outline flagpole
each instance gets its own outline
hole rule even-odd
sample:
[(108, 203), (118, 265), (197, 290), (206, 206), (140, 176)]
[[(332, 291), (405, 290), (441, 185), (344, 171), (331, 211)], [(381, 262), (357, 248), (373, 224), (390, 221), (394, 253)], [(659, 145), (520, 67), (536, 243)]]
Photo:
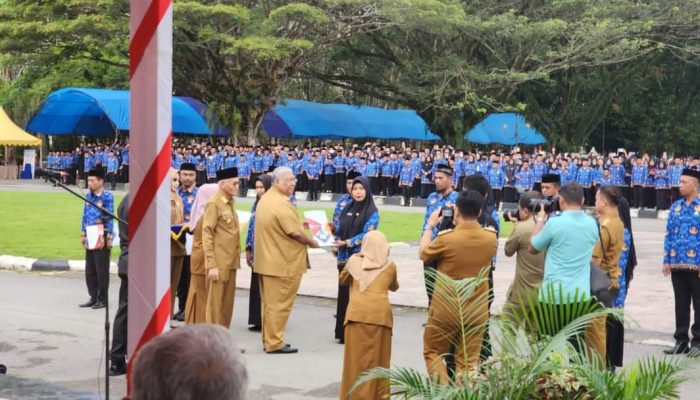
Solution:
[(139, 350), (143, 345), (169, 328), (170, 306), (170, 192), (169, 181), (165, 179), (170, 166), (172, 133), (171, 129), (172, 65), (172, 0), (131, 0), (130, 45), (130, 171), (129, 246), (128, 305), (128, 352), (127, 393), (131, 393), (131, 371)]

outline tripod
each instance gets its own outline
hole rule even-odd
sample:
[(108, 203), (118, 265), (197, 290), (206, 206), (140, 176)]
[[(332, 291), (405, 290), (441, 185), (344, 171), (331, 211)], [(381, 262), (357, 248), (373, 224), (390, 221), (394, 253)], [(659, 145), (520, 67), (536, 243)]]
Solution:
[[(105, 288), (105, 321), (104, 325), (105, 333), (105, 392), (106, 399), (109, 399), (109, 371), (110, 349), (110, 330), (109, 307), (109, 277), (108, 278), (108, 282)], [(121, 219), (111, 212), (107, 210), (66, 186), (55, 178), (51, 177), (50, 180), (54, 185), (60, 187), (70, 193), (100, 210), (104, 216), (106, 223), (109, 219), (113, 219), (128, 225), (127, 222)], [(109, 271), (106, 272), (109, 275)]]

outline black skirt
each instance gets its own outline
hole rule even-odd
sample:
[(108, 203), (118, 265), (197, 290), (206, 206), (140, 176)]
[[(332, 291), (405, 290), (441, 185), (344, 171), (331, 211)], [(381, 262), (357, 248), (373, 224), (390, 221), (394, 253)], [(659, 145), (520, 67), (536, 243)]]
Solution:
[(624, 327), (623, 322), (615, 318), (608, 316), (606, 323), (606, 336), (607, 358), (607, 366), (622, 367), (623, 363), (624, 337)]

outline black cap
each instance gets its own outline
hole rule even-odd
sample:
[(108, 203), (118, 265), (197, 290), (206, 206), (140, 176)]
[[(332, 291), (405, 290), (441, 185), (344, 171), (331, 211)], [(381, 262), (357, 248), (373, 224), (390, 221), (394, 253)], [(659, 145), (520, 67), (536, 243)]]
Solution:
[(450, 176), (452, 176), (454, 172), (453, 168), (448, 165), (444, 164), (439, 164), (438, 166), (437, 164), (436, 172), (439, 172), (444, 173)]
[(102, 170), (103, 169), (93, 169), (89, 171), (88, 170), (87, 177), (95, 177), (99, 179), (104, 180), (104, 174)]
[(186, 163), (182, 163), (179, 170), (182, 171), (195, 171), (196, 173), (196, 167), (193, 163), (185, 162)]
[(346, 180), (353, 180), (356, 178), (361, 176), (361, 174), (355, 171), (349, 171), (346, 176)]
[(691, 169), (684, 169), (681, 175), (685, 176), (689, 176), (698, 179), (700, 182), (700, 171), (695, 170)]
[(216, 178), (217, 182), (226, 179), (234, 178), (238, 177), (238, 173), (237, 168), (233, 167), (229, 168), (223, 169), (217, 171), (216, 174)]
[(552, 183), (561, 184), (561, 179), (560, 175), (556, 174), (546, 174), (542, 176), (542, 183)]

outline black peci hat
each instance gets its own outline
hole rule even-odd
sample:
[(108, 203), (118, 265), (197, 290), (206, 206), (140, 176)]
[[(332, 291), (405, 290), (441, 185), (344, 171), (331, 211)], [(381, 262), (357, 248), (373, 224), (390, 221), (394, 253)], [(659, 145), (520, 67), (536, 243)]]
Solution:
[(453, 168), (448, 165), (444, 164), (439, 164), (438, 166), (437, 164), (436, 172), (440, 172), (448, 175), (451, 176), (455, 173), (454, 172)]
[(192, 171), (196, 172), (196, 166), (192, 163), (186, 162), (181, 164), (179, 171)]
[(685, 176), (689, 176), (698, 179), (700, 182), (700, 171), (695, 170), (686, 168), (686, 169), (683, 170), (681, 175)]
[(216, 174), (216, 182), (226, 179), (234, 178), (238, 177), (238, 173), (237, 168), (233, 167), (229, 168), (223, 169), (217, 171)]
[(95, 177), (99, 179), (104, 180), (104, 173), (101, 168), (100, 170), (99, 168), (97, 169), (92, 169), (87, 173), (87, 177)]
[(542, 176), (542, 183), (550, 183), (561, 184), (561, 179), (560, 175), (556, 174), (546, 174)]

